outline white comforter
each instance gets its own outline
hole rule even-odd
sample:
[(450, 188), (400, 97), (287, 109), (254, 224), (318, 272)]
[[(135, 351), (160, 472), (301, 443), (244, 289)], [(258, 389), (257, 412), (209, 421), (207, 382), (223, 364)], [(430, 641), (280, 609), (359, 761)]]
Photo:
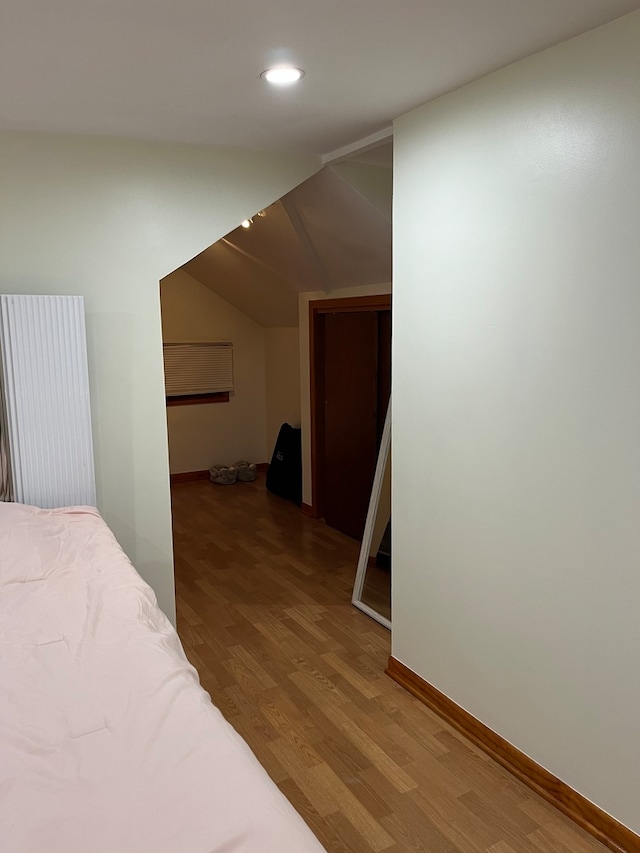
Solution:
[(322, 847), (268, 777), (242, 739), (227, 724), (198, 683), (197, 674), (185, 658), (176, 633), (156, 605), (154, 594), (136, 573), (97, 511), (87, 508), (46, 511), (15, 504), (0, 504), (0, 853), (320, 853)]

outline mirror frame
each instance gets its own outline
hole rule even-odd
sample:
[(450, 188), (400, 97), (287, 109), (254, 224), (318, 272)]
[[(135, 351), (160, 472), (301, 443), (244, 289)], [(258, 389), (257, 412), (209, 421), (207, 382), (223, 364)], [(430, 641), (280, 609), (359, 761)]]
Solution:
[(363, 602), (362, 598), (369, 559), (369, 555), (380, 497), (385, 470), (390, 451), (391, 425), (391, 405), (388, 406), (372, 488), (370, 501), (366, 519), (351, 603), (357, 608), (391, 631), (391, 621)]

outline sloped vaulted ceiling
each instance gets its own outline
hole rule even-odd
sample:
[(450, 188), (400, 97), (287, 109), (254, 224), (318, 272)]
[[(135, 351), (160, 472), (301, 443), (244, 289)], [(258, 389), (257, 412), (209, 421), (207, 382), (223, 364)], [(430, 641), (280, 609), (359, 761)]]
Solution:
[(263, 211), (255, 214), (251, 228), (237, 228), (184, 265), (183, 270), (264, 326), (294, 326), (298, 324), (298, 293), (305, 291), (334, 291), (350, 287), (391, 281), (391, 218), (392, 172), (382, 156), (375, 162), (356, 161), (325, 168)]

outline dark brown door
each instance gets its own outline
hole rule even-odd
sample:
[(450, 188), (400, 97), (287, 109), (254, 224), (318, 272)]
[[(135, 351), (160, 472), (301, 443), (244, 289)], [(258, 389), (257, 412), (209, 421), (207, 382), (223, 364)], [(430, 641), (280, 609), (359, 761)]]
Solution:
[(327, 524), (357, 539), (362, 537), (377, 458), (379, 423), (379, 311), (328, 313), (324, 319), (324, 513)]
[(391, 391), (391, 341), (392, 331), (391, 310), (377, 311), (378, 321), (378, 374), (377, 378), (378, 388), (377, 447), (379, 449), (385, 422)]

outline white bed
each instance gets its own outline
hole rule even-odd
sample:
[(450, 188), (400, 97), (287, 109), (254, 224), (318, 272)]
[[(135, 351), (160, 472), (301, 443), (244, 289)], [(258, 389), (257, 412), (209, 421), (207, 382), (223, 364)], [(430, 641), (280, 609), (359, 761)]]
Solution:
[(98, 513), (92, 509), (41, 510), (16, 504), (0, 503), (0, 850), (4, 853), (301, 853), (321, 853), (323, 848), (261, 767), (245, 743), (224, 720), (200, 686), (197, 675), (185, 657), (175, 631), (157, 607), (154, 594), (135, 571)]

